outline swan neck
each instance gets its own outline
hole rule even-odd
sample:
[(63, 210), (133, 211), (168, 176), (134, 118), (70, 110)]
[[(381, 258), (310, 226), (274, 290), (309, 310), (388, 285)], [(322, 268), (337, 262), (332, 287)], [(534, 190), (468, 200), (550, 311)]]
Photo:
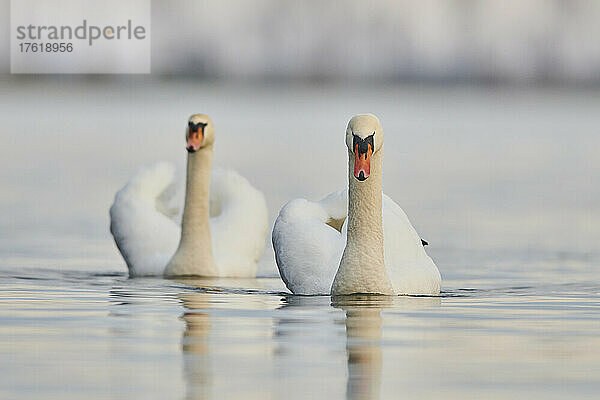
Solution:
[(354, 155), (351, 155), (349, 165), (349, 192), (348, 217), (349, 221), (348, 226), (348, 239), (360, 243), (366, 243), (365, 239), (380, 248), (383, 249), (383, 244), (373, 238), (364, 237), (369, 233), (376, 233), (378, 234), (383, 232), (382, 221), (382, 167), (380, 150), (373, 155), (371, 168), (372, 172), (369, 178), (362, 182), (358, 181), (353, 175)]
[(173, 275), (216, 276), (217, 272), (212, 251), (212, 243), (210, 231), (209, 191), (213, 152), (213, 147), (211, 145), (201, 148), (197, 152), (188, 154), (187, 163), (185, 202), (182, 220), (181, 236), (179, 246), (165, 271), (165, 275)]
[(212, 147), (206, 147), (188, 155), (187, 163), (186, 184), (185, 202), (182, 223), (182, 236), (195, 232), (200, 228), (205, 228), (210, 236), (209, 223), (209, 199), (210, 177), (213, 156)]
[(337, 274), (332, 287), (332, 294), (374, 293), (385, 294), (393, 294), (393, 290), (385, 268), (384, 257), (383, 223), (382, 210), (382, 187), (383, 147), (372, 156), (371, 163), (371, 175), (364, 181), (358, 181), (354, 176), (354, 154), (349, 151), (349, 164), (348, 225), (347, 242)]

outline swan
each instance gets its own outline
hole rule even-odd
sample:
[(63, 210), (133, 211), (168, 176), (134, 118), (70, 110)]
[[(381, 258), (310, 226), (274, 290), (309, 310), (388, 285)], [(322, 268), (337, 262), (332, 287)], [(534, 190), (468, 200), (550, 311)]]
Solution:
[(341, 295), (359, 293), (372, 293), (388, 295), (435, 295), (440, 293), (441, 277), (435, 264), (425, 251), (425, 243), (417, 233), (400, 206), (382, 192), (383, 130), (377, 117), (371, 114), (355, 115), (349, 122), (346, 132), (346, 143), (348, 150), (349, 185), (347, 190), (335, 192), (317, 202), (300, 199), (291, 200), (281, 210), (274, 224), (272, 239), (276, 262), (283, 281), (291, 292), (297, 294), (324, 294)]
[(130, 276), (184, 276), (227, 277), (255, 277), (258, 261), (264, 249), (269, 228), (267, 207), (264, 195), (235, 171), (218, 169), (211, 170), (214, 139), (214, 124), (208, 116), (196, 113), (189, 118), (186, 134), (187, 166), (185, 201), (180, 227), (176, 220), (180, 209), (171, 206), (176, 185), (175, 168), (171, 163), (162, 162), (141, 170), (117, 193), (110, 209), (110, 229), (116, 244), (127, 265)]

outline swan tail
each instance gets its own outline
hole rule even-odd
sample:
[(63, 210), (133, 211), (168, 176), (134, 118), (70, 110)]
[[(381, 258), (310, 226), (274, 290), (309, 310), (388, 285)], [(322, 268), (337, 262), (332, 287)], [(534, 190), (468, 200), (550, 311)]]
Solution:
[(175, 168), (171, 163), (162, 162), (139, 170), (129, 181), (125, 186), (116, 193), (114, 201), (110, 209), (110, 229), (116, 244), (126, 263), (129, 270), (130, 276), (142, 276), (161, 275), (166, 264), (177, 248), (180, 233), (179, 228), (172, 218), (178, 213), (178, 209), (169, 205), (175, 191)]

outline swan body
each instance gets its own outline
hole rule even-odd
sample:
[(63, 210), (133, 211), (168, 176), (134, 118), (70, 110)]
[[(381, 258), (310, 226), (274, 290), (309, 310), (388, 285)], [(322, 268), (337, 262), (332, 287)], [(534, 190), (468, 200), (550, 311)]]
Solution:
[[(329, 294), (346, 244), (347, 228), (347, 209), (348, 200), (347, 189), (332, 193), (321, 201), (315, 202), (304, 199), (295, 199), (289, 202), (282, 208), (274, 226), (272, 238), (276, 254), (276, 260), (281, 277), (289, 290), (296, 294)], [(385, 260), (388, 274), (396, 294), (438, 294), (440, 289), (440, 274), (432, 259), (425, 252), (421, 239), (401, 207), (388, 196), (383, 193), (383, 229)], [(339, 230), (334, 226), (341, 223)]]
[[(362, 293), (434, 295), (439, 293), (441, 282), (440, 274), (435, 264), (425, 251), (421, 239), (400, 206), (382, 192), (382, 137), (381, 126), (375, 116), (369, 115), (353, 117), (347, 130), (361, 134), (364, 139), (372, 132), (377, 131), (372, 148), (366, 145), (367, 150), (360, 161), (353, 151), (357, 148), (351, 143), (360, 139), (350, 138), (349, 153), (349, 189), (332, 193), (317, 203), (301, 199), (292, 200), (283, 207), (274, 225), (272, 239), (279, 272), (288, 289), (297, 294), (341, 294)], [(362, 164), (367, 158), (371, 161), (368, 167)]]
[[(212, 153), (212, 146), (200, 148), (188, 157), (186, 200), (182, 216), (180, 208), (173, 205), (177, 182), (174, 165), (162, 162), (140, 170), (115, 196), (114, 202), (110, 209), (111, 231), (116, 244), (128, 266), (130, 276), (187, 275), (226, 277), (252, 277), (256, 275), (257, 263), (262, 254), (268, 232), (268, 212), (263, 194), (235, 171), (210, 168), (213, 154), (202, 154), (203, 151)], [(181, 217), (181, 226), (177, 221)]]

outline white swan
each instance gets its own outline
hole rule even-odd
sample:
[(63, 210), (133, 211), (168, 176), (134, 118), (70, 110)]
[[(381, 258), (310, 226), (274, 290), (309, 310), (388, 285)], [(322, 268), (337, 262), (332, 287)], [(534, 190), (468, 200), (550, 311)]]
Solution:
[(303, 199), (292, 200), (282, 208), (273, 228), (272, 239), (279, 272), (288, 289), (297, 294), (343, 294), (362, 293), (432, 295), (439, 294), (441, 281), (440, 273), (432, 260), (426, 253), (421, 239), (400, 207), (382, 191), (383, 131), (378, 119), (373, 114), (353, 116), (348, 125), (346, 134), (349, 162), (349, 189), (333, 193), (319, 202), (313, 202)]
[(268, 233), (268, 214), (264, 196), (245, 179), (234, 171), (215, 169), (211, 172), (214, 138), (213, 122), (206, 115), (192, 115), (189, 120), (186, 136), (188, 149), (185, 203), (180, 227), (174, 218), (179, 214), (178, 209), (170, 206), (175, 184), (175, 168), (169, 163), (160, 163), (139, 172), (116, 194), (114, 202), (110, 209), (111, 229), (115, 242), (128, 266), (130, 276), (146, 276), (157, 275), (180, 276), (189, 275), (213, 277), (252, 277), (256, 275), (257, 263), (263, 251)]

